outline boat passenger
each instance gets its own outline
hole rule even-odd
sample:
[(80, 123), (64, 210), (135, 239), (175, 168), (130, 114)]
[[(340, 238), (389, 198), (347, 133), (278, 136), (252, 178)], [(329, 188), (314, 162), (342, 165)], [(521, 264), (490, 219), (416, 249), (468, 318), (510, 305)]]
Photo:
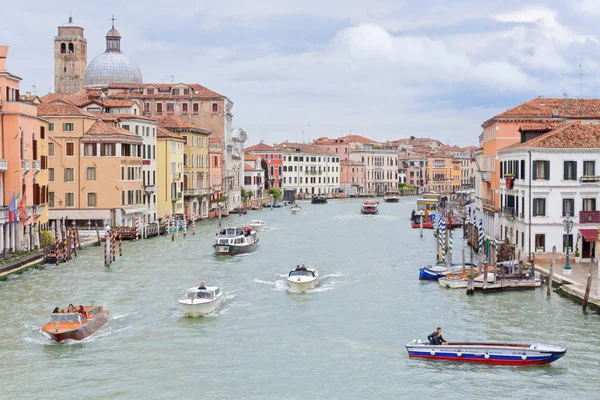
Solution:
[(73, 313), (77, 312), (76, 308), (72, 305), (74, 304), (69, 304), (68, 309), (67, 307), (67, 312), (69, 313)]
[(87, 313), (85, 311), (83, 306), (81, 304), (78, 309), (78, 312), (82, 314), (85, 319), (87, 319)]
[(198, 288), (198, 290), (207, 290), (207, 289), (202, 281), (200, 285)]
[(59, 307), (55, 307), (55, 309), (51, 312), (54, 313), (60, 313), (61, 311)]
[(442, 335), (442, 329), (441, 327), (437, 327), (437, 329), (427, 337), (431, 345), (446, 345), (448, 344), (444, 339)]

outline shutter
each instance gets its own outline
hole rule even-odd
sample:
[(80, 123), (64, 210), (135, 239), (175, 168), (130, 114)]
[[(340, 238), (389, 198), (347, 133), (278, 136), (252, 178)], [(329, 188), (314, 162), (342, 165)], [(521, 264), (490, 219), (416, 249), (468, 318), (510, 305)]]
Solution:
[(533, 201), (533, 216), (537, 216), (538, 214), (538, 201), (539, 200), (535, 199)]
[(504, 162), (501, 162), (500, 165), (500, 178), (502, 179), (504, 176)]
[(563, 179), (566, 180), (568, 180), (569, 176), (568, 171), (569, 165), (569, 161), (564, 161), (564, 175)]
[(36, 160), (38, 159), (37, 154), (38, 154), (38, 150), (37, 145), (38, 141), (35, 139), (32, 140), (33, 155), (33, 159)]
[(37, 183), (33, 185), (33, 205), (38, 205), (40, 204), (39, 193), (39, 183), (38, 185)]
[(537, 180), (537, 165), (538, 161), (533, 161), (532, 164), (532, 180)]
[(546, 180), (550, 180), (550, 161), (544, 161), (546, 165), (545, 164), (546, 168)]
[(519, 160), (515, 161), (515, 179), (519, 179), (520, 178), (519, 171), (519, 161), (517, 161)]
[(545, 216), (546, 215), (545, 210), (545, 199), (540, 199), (540, 214), (541, 216)]
[(578, 179), (577, 176), (577, 163), (576, 160), (573, 164), (573, 180), (577, 180)]
[(525, 160), (521, 160), (521, 179), (525, 179)]

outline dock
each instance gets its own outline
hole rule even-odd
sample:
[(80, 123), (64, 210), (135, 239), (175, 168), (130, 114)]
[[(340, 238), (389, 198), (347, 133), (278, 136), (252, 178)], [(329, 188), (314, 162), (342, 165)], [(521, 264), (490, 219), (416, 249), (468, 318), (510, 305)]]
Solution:
[[(561, 295), (571, 299), (579, 303), (583, 303), (586, 285), (589, 269), (589, 262), (584, 262), (580, 263), (571, 263), (572, 271), (572, 275), (565, 275), (563, 271), (563, 265), (553, 273), (553, 286), (556, 292)], [(592, 279), (592, 285), (589, 300), (588, 307), (596, 311), (600, 310), (600, 294), (598, 291), (598, 268), (593, 268)], [(535, 269), (546, 278), (549, 274), (550, 265), (536, 265)]]

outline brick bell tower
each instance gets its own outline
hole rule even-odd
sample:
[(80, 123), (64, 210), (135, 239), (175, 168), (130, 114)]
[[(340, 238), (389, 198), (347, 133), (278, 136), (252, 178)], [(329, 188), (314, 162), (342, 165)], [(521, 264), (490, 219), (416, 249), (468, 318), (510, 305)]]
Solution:
[(87, 64), (87, 42), (83, 35), (83, 28), (73, 23), (72, 17), (69, 17), (69, 22), (58, 27), (58, 35), (54, 40), (54, 59), (55, 63), (54, 78), (54, 91), (57, 93), (63, 93), (67, 94), (79, 92), (84, 88), (84, 80)]

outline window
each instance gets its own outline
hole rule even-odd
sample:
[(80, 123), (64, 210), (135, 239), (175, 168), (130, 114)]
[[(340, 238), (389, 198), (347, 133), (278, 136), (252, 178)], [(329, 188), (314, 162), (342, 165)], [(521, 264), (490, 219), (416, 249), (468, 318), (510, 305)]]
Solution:
[(74, 143), (72, 142), (67, 142), (65, 145), (66, 156), (74, 156)]
[(585, 211), (596, 211), (596, 199), (594, 198), (587, 198), (583, 199), (583, 205), (582, 210)]
[(67, 51), (71, 54), (74, 53), (74, 47), (73, 43), (69, 43), (68, 48), (69, 51)]
[(185, 95), (189, 95), (189, 89), (185, 88), (184, 90), (183, 88), (183, 94)]
[(54, 168), (49, 168), (48, 171), (48, 181), (53, 182), (55, 179), (55, 172)]
[(577, 163), (574, 161), (564, 161), (564, 180), (576, 180), (577, 178)]
[(549, 161), (533, 161), (533, 180), (549, 180), (550, 178), (550, 173), (549, 169), (550, 163)]
[(96, 168), (94, 167), (87, 167), (86, 177), (88, 181), (95, 181), (96, 179)]
[(97, 145), (94, 143), (88, 143), (84, 144), (84, 156), (97, 156)]
[(74, 123), (63, 123), (63, 131), (67, 132), (71, 132), (74, 131)]
[(132, 190), (130, 190), (127, 192), (128, 202), (129, 205), (134, 204), (134, 191)]
[(572, 252), (573, 250), (573, 234), (568, 234), (570, 235), (564, 234), (563, 235), (563, 252), (567, 253), (566, 252), (567, 247), (569, 248), (569, 252)]
[(572, 217), (574, 214), (574, 199), (563, 199), (562, 204), (562, 215), (564, 218), (568, 212)]
[(97, 197), (96, 193), (88, 193), (87, 196), (87, 206), (90, 207), (96, 207)]
[(173, 89), (172, 94), (175, 95), (179, 95), (179, 89)]
[(156, 111), (158, 114), (162, 114), (163, 110), (163, 104), (161, 103), (157, 103), (156, 106)]
[(48, 131), (52, 131), (52, 133), (55, 129), (55, 124), (53, 123), (49, 123), (48, 130)]
[(154, 93), (154, 89), (149, 88), (149, 89), (146, 90), (147, 94), (149, 95), (153, 95)]
[(214, 102), (212, 104), (212, 113), (218, 113), (218, 103)]
[(104, 143), (102, 144), (101, 145), (101, 156), (115, 156), (116, 152), (116, 144), (114, 143)]
[(583, 175), (586, 176), (595, 176), (595, 161), (584, 161), (583, 164)]
[(51, 142), (49, 143), (48, 144), (48, 156), (53, 157), (55, 156), (55, 144)]
[(64, 181), (67, 182), (74, 182), (74, 168), (65, 168), (64, 171)]
[(74, 193), (66, 193), (65, 199), (66, 205), (66, 207), (74, 207)]
[(61, 54), (65, 54), (66, 52), (66, 45), (65, 43), (61, 43), (60, 47), (61, 51), (60, 49)]
[(540, 198), (534, 198), (533, 201), (533, 216), (545, 216), (545, 207), (546, 199)]
[(125, 193), (123, 190), (121, 193), (121, 205), (125, 205)]
[(193, 114), (198, 114), (199, 112), (199, 103), (193, 103), (193, 108), (192, 106)]
[(182, 112), (183, 114), (187, 114), (188, 112), (188, 105), (187, 103), (183, 103), (182, 106)]
[(150, 109), (150, 103), (144, 103), (144, 113), (149, 113)]
[(174, 103), (167, 103), (167, 112), (169, 113), (173, 113), (174, 111)]
[(48, 195), (48, 199), (49, 207), (54, 208), (55, 206), (55, 196), (54, 192), (49, 192)]
[(535, 237), (535, 249), (536, 251), (545, 252), (545, 234), (536, 234)]

